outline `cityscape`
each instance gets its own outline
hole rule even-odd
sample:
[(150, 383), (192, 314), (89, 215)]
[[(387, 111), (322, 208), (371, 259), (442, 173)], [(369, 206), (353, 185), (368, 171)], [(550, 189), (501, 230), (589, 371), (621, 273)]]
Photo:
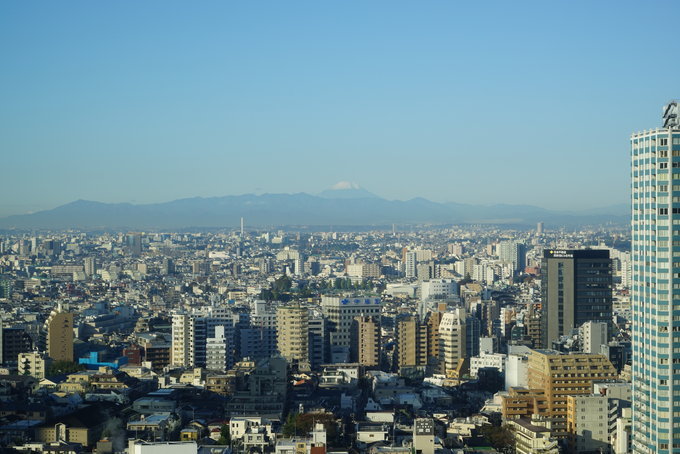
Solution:
[(0, 195), (0, 452), (27, 454), (680, 454), (680, 169), (680, 101), (676, 97), (678, 64), (662, 45), (666, 18), (680, 13), (675, 2), (512, 3), (493, 0), (487, 4), (380, 2), (233, 2), (5, 3), (0, 6), (0, 48), (7, 64), (0, 74), (0, 148), (4, 162)]

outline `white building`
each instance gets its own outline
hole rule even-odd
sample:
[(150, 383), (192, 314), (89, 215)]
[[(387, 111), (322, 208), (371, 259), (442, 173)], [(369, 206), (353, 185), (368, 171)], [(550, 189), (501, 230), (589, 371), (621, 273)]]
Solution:
[(268, 436), (272, 437), (274, 436), (274, 432), (272, 428), (272, 421), (266, 418), (256, 416), (248, 417), (241, 417), (235, 416), (230, 419), (229, 425), (230, 437), (233, 440), (240, 440), (248, 433), (263, 430)]
[(505, 365), (506, 355), (499, 353), (487, 353), (481, 352), (479, 356), (470, 358), (470, 375), (473, 377), (477, 377), (479, 369), (484, 368), (496, 368), (500, 373), (504, 373), (505, 369)]
[(607, 323), (602, 322), (588, 321), (579, 327), (579, 338), (581, 347), (581, 351), (585, 353), (598, 354), (600, 353), (602, 345), (606, 345), (608, 341), (608, 334)]
[(452, 279), (429, 279), (421, 282), (421, 300), (426, 301), (430, 299), (450, 299), (458, 296), (458, 286), (456, 281)]
[(225, 326), (217, 326), (215, 329), (215, 333), (214, 337), (208, 338), (206, 342), (206, 369), (213, 371), (225, 372), (228, 368), (228, 341), (225, 334)]
[(130, 439), (128, 443), (127, 454), (197, 454), (198, 448), (196, 442), (180, 442), (176, 441), (172, 442), (150, 442), (139, 440)]
[(435, 444), (435, 433), (434, 420), (430, 418), (417, 418), (414, 420), (413, 439), (413, 448), (415, 453), (424, 454), (434, 454), (436, 445)]
[(510, 387), (517, 387), (528, 388), (528, 355), (509, 354), (506, 359), (505, 364), (505, 390), (509, 390)]

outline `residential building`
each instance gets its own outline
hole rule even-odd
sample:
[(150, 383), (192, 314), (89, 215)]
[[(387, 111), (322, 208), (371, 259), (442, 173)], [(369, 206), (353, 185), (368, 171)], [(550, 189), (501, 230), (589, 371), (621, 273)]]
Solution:
[(358, 363), (368, 368), (378, 368), (380, 365), (381, 348), (380, 343), (380, 318), (376, 316), (359, 316), (354, 319), (352, 327), (351, 361)]
[(680, 252), (677, 236), (680, 219), (680, 204), (675, 203), (680, 187), (680, 175), (677, 171), (680, 155), (680, 127), (678, 102), (674, 101), (663, 108), (663, 127), (632, 134), (631, 138), (632, 216), (632, 286), (631, 290), (633, 359), (632, 364), (633, 398), (632, 425), (634, 453), (667, 453), (680, 451), (680, 397), (676, 388), (680, 383), (680, 369), (676, 368), (680, 331), (680, 262), (676, 257)]
[(49, 357), (56, 361), (61, 361), (74, 362), (74, 352), (73, 348), (74, 334), (73, 327), (74, 317), (73, 313), (63, 311), (60, 305), (52, 311), (45, 323), (46, 341), (46, 350)]
[(569, 453), (597, 452), (605, 454), (610, 452), (608, 418), (609, 408), (607, 396), (598, 395), (569, 395), (567, 399), (567, 426)]
[(454, 310), (444, 313), (439, 326), (439, 359), (440, 373), (450, 376), (452, 371), (456, 370), (461, 360), (467, 357), (467, 352), (466, 343), (467, 339), (466, 332), (466, 318), (465, 309), (458, 308)]
[(309, 364), (309, 329), (308, 325), (309, 309), (298, 304), (280, 306), (277, 310), (277, 328), (278, 348), (279, 352), (289, 363), (300, 364)]
[(608, 324), (603, 322), (588, 321), (579, 327), (579, 339), (582, 353), (601, 353), (601, 347), (608, 344)]
[(528, 381), (528, 389), (542, 390), (546, 397), (546, 407), (545, 415), (553, 419), (553, 435), (563, 439), (567, 434), (566, 420), (568, 407), (567, 396), (589, 395), (592, 391), (593, 383), (597, 381), (610, 380), (617, 378), (617, 371), (608, 359), (601, 355), (595, 355), (576, 353), (567, 355), (551, 350), (533, 350), (529, 356)]

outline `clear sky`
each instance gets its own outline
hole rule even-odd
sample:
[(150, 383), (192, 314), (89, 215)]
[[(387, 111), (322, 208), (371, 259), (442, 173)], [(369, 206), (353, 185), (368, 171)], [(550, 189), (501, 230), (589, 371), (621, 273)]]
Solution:
[(674, 1), (321, 1), (122, 1), (42, 2), (11, 0), (0, 2), (0, 216), (49, 208), (78, 199), (112, 202), (160, 202), (186, 197), (272, 192), (319, 192), (344, 179), (392, 200), (416, 197), (468, 203), (523, 203), (558, 209), (592, 208), (629, 201), (629, 133), (659, 126), (662, 106), (671, 98), (680, 98), (680, 60), (677, 56), (677, 24), (680, 2)]

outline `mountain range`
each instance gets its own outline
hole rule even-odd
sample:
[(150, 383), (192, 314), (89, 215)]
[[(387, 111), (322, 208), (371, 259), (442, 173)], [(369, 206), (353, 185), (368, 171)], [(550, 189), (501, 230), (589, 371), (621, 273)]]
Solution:
[(420, 198), (402, 201), (381, 198), (351, 183), (327, 190), (317, 195), (304, 193), (290, 194), (250, 194), (207, 198), (197, 197), (151, 204), (109, 203), (79, 200), (49, 210), (0, 218), (0, 228), (9, 229), (172, 229), (198, 227), (237, 227), (242, 216), (248, 226), (360, 226), (400, 224), (442, 224), (475, 223), (531, 225), (541, 221), (549, 227), (629, 223), (630, 211), (628, 204), (615, 205), (597, 210), (593, 209), (575, 212), (555, 211), (528, 205), (475, 205), (455, 203), (439, 203)]

